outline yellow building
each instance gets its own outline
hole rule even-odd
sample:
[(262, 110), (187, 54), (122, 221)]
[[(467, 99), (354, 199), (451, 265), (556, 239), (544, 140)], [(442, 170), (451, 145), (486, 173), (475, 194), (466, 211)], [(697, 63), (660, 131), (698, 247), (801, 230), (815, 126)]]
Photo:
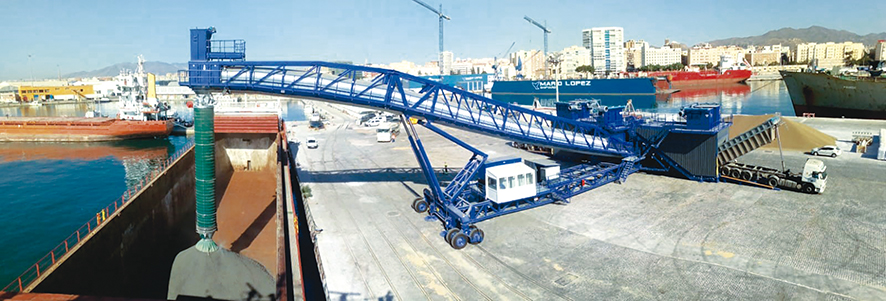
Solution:
[(43, 100), (61, 100), (84, 99), (94, 97), (93, 85), (71, 86), (23, 86), (25, 85), (19, 87), (19, 94), (22, 101)]
[(810, 62), (813, 60), (818, 60), (817, 66), (827, 68), (844, 65), (846, 57), (849, 56), (855, 60), (860, 59), (865, 53), (864, 45), (860, 43), (849, 42), (839, 43), (830, 42), (826, 43), (806, 43), (798, 45), (795, 54), (795, 62)]
[(688, 61), (688, 65), (694, 66), (710, 64), (717, 66), (719, 63), (722, 55), (727, 55), (738, 61), (745, 57), (744, 54), (748, 52), (746, 49), (736, 46), (726, 46), (712, 47), (709, 45), (703, 45), (705, 46), (700, 46), (689, 49), (687, 61)]

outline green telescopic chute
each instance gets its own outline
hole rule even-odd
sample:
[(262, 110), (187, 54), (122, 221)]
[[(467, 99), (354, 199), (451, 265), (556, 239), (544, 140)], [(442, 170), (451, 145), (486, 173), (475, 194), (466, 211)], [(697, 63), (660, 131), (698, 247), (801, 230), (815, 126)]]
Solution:
[(212, 236), (217, 230), (215, 188), (216, 177), (215, 172), (215, 148), (214, 125), (214, 107), (210, 105), (199, 105), (194, 108), (195, 120), (195, 163), (196, 171), (195, 175), (196, 181), (196, 231), (200, 236), (200, 240), (197, 244), (197, 249), (207, 252), (217, 251), (218, 247), (212, 240)]

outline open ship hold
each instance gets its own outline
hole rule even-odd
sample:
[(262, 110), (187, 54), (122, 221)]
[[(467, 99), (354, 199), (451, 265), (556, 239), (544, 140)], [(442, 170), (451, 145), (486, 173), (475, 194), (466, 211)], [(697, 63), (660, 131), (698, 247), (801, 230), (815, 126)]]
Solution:
[(825, 73), (815, 73), (780, 71), (789, 92), (796, 115), (801, 116), (813, 114), (817, 117), (841, 117), (875, 119), (886, 119), (886, 78), (878, 77), (833, 76)]

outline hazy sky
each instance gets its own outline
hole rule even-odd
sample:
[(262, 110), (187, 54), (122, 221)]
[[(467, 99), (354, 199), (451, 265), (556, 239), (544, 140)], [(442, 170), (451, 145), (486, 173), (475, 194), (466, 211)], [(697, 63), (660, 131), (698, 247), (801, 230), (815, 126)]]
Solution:
[[(142, 53), (149, 61), (184, 62), (188, 60), (188, 28), (216, 26), (218, 39), (245, 39), (247, 43), (247, 58), (251, 60), (345, 60), (357, 62), (387, 63), (408, 60), (420, 63), (436, 59), (438, 48), (438, 21), (433, 13), (410, 0), (197, 1), (92, 1), (0, 0), (0, 80), (29, 78), (31, 71), (36, 78), (53, 78), (59, 68), (62, 74), (102, 68), (115, 63), (136, 61), (135, 56)], [(886, 31), (886, 19), (881, 16), (886, 7), (886, 1), (828, 1), (816, 0), (794, 1), (567, 1), (519, 0), (503, 1), (423, 0), (435, 7), (442, 3), (444, 12), (453, 19), (445, 22), (445, 48), (461, 58), (501, 56), (514, 41), (514, 50), (542, 49), (543, 32), (523, 19), (524, 14), (547, 25), (552, 31), (549, 37), (549, 49), (553, 51), (581, 43), (581, 29), (608, 26), (624, 26), (626, 39), (643, 39), (659, 46), (666, 37), (689, 45), (721, 38), (756, 35), (784, 27), (803, 28), (816, 25), (864, 34)]]

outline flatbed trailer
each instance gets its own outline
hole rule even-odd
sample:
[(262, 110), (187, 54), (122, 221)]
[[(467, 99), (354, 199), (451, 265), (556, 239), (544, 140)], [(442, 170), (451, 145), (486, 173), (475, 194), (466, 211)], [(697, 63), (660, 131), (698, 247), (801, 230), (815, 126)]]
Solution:
[(727, 163), (719, 168), (721, 177), (730, 178), (748, 182), (763, 184), (769, 187), (774, 187), (796, 190), (812, 194), (817, 193), (821, 193), (825, 190), (827, 178), (826, 168), (820, 160), (814, 159), (808, 159), (805, 165), (802, 173), (794, 173), (789, 170), (780, 170), (767, 167), (753, 165), (734, 162)]

